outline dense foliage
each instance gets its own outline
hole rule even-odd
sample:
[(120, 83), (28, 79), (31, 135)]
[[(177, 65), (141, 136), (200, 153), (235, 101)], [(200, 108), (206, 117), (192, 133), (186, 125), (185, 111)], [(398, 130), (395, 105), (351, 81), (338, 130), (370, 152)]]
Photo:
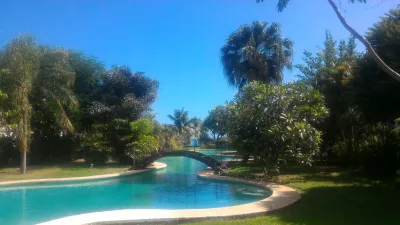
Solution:
[(45, 47), (37, 45), (34, 38), (30, 36), (21, 36), (23, 37), (14, 38), (5, 48), (2, 55), (0, 64), (1, 68), (0, 86), (9, 96), (8, 106), (12, 113), (10, 117), (10, 123), (14, 124), (14, 132), (18, 134), (14, 136), (16, 146), (22, 154), (21, 172), (25, 174), (26, 168), (26, 154), (30, 149), (30, 143), (33, 130), (31, 124), (32, 120), (47, 113), (49, 115), (48, 120), (52, 120), (58, 127), (62, 131), (73, 133), (74, 127), (69, 118), (67, 111), (72, 109), (78, 105), (72, 90), (75, 80), (75, 76), (69, 63), (69, 56), (67, 50)]
[(229, 109), (225, 106), (217, 106), (212, 110), (210, 111), (208, 116), (205, 119), (203, 124), (205, 128), (209, 129), (208, 130), (211, 134), (214, 139), (214, 140), (218, 140), (227, 134), (228, 125), (229, 121)]
[(147, 118), (143, 118), (130, 123), (130, 126), (132, 133), (123, 138), (128, 141), (127, 147), (125, 150), (125, 154), (133, 159), (133, 167), (136, 167), (136, 160), (140, 160), (150, 156), (152, 153), (157, 151), (158, 147), (158, 143), (157, 138), (153, 136), (154, 130), (154, 125), (151, 120)]
[[(245, 26), (232, 34), (221, 52), (224, 69), (229, 82), (241, 88), (234, 101), (229, 105), (230, 111), (228, 134), (234, 145), (244, 156), (244, 160), (252, 156), (268, 175), (279, 168), (279, 164), (290, 159), (306, 163), (314, 159), (331, 163), (363, 166), (370, 173), (393, 176), (400, 167), (400, 145), (398, 119), (400, 114), (398, 97), (400, 85), (395, 79), (387, 75), (384, 69), (376, 63), (376, 59), (373, 54), (357, 52), (354, 37), (337, 42), (327, 30), (324, 44), (316, 54), (305, 51), (303, 59), (305, 63), (295, 66), (300, 72), (298, 81), (293, 84), (271, 84), (269, 80), (254, 77), (255, 68), (248, 66), (250, 54), (257, 63), (265, 65), (255, 52), (262, 49), (263, 45), (253, 49), (254, 53), (244, 55), (253, 41), (257, 23), (250, 27)], [(400, 27), (398, 21), (400, 10), (392, 10), (368, 31), (366, 38), (383, 60), (396, 71), (400, 71)], [(245, 31), (247, 27), (249, 39), (245, 45), (234, 44)], [(279, 1), (277, 9), (282, 10), (289, 1)], [(263, 71), (267, 73), (268, 69), (264, 67)], [(306, 144), (302, 139), (308, 138)], [(250, 84), (249, 81), (259, 81)], [(289, 108), (285, 105), (295, 105)], [(261, 53), (270, 51), (261, 50)], [(206, 118), (205, 125), (209, 124)]]
[[(192, 140), (195, 142), (199, 142), (201, 134), (202, 134), (202, 121), (198, 118), (197, 117), (189, 118), (188, 113), (188, 111), (185, 111), (182, 107), (182, 109), (175, 109), (173, 115), (169, 114), (168, 116), (171, 121), (173, 122), (174, 128), (178, 133), (180, 139), (181, 145), (182, 146), (187, 146), (192, 145)], [(198, 145), (198, 143), (194, 143), (194, 147)]]
[[(228, 105), (215, 107), (203, 121), (196, 117), (190, 118), (187, 110), (178, 109), (168, 116), (173, 124), (166, 126), (155, 121), (151, 106), (157, 98), (159, 83), (142, 72), (135, 72), (127, 66), (114, 66), (108, 69), (94, 57), (66, 49), (38, 44), (33, 36), (25, 35), (12, 39), (0, 52), (0, 165), (14, 165), (21, 161), (21, 172), (25, 172), (27, 161), (33, 164), (40, 163), (69, 161), (83, 158), (88, 162), (97, 164), (112, 160), (122, 163), (133, 163), (155, 152), (182, 149), (186, 146), (203, 146), (213, 148), (227, 147), (228, 142), (242, 154), (245, 163), (251, 156), (269, 177), (274, 175), (281, 165), (289, 161), (309, 164), (315, 159), (330, 163), (362, 166), (372, 173), (394, 176), (400, 167), (400, 99), (400, 82), (387, 74), (387, 69), (377, 62), (375, 52), (396, 72), (400, 72), (400, 10), (396, 9), (389, 12), (369, 30), (364, 39), (374, 47), (367, 53), (358, 52), (355, 40), (361, 38), (357, 35), (346, 40), (336, 41), (327, 30), (323, 45), (317, 53), (304, 52), (303, 63), (295, 66), (300, 73), (296, 82), (282, 85), (283, 70), (292, 68), (293, 42), (282, 35), (279, 24), (255, 21), (250, 25), (243, 25), (229, 35), (221, 50), (221, 61), (228, 83), (238, 88), (239, 92)], [(278, 1), (278, 10), (285, 8), (289, 0)]]
[[(324, 144), (321, 150), (327, 154), (329, 160), (352, 165), (362, 165), (372, 173), (394, 176), (400, 164), (400, 152), (399, 147), (400, 141), (397, 134), (391, 131), (396, 127), (395, 119), (399, 117), (399, 99), (394, 96), (399, 96), (400, 84), (396, 80), (386, 74), (374, 61), (368, 53), (364, 55), (355, 51), (356, 47), (354, 42), (354, 38), (350, 38), (348, 42), (340, 41), (338, 46), (328, 32), (324, 46), (316, 56), (306, 51), (304, 59), (305, 64), (297, 66), (301, 71), (300, 80), (308, 85), (318, 89), (325, 96), (330, 115), (321, 128), (324, 133)], [(380, 55), (394, 69), (400, 72), (400, 44), (400, 27), (398, 21), (400, 15), (399, 10), (392, 10), (371, 28), (366, 37)]]
[(300, 163), (304, 163), (310, 164), (313, 156), (318, 152), (321, 139), (321, 132), (317, 130), (314, 126), (320, 123), (323, 118), (327, 115), (327, 110), (324, 104), (324, 97), (317, 91), (299, 84), (271, 85), (254, 82), (245, 87), (235, 98), (235, 100), (228, 106), (231, 111), (229, 129), (229, 133), (235, 147), (238, 151), (247, 155), (253, 155), (255, 160), (261, 164), (267, 176), (279, 171), (279, 165), (292, 158)]
[[(30, 151), (28, 158), (31, 163), (63, 161), (68, 161), (82, 157), (91, 162), (104, 162), (111, 159), (126, 162), (130, 161), (126, 151), (133, 142), (141, 152), (150, 148), (143, 143), (145, 138), (150, 143), (158, 143), (155, 132), (151, 135), (147, 133), (140, 134), (143, 130), (132, 129), (132, 123), (144, 117), (152, 117), (151, 105), (157, 97), (158, 82), (145, 76), (143, 72), (132, 72), (127, 66), (115, 66), (108, 70), (94, 58), (83, 54), (59, 48), (39, 45), (32, 36), (21, 36), (10, 41), (0, 53), (0, 89), (6, 93), (1, 92), (1, 139), (0, 164), (7, 165), (13, 165), (19, 161), (16, 147), (22, 154), (21, 172), (24, 172), (26, 167), (26, 153)], [(140, 136), (133, 141), (122, 138), (133, 133)]]

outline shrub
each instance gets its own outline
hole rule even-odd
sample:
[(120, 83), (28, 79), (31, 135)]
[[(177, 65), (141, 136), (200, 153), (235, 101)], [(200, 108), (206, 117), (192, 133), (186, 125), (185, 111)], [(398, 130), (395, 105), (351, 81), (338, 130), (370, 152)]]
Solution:
[(318, 152), (321, 139), (321, 132), (314, 128), (314, 125), (319, 123), (327, 114), (327, 110), (324, 104), (323, 96), (317, 91), (299, 84), (292, 84), (280, 85), (270, 84), (270, 85), (253, 82), (242, 90), (229, 105), (230, 113), (229, 135), (232, 140), (234, 147), (241, 153), (248, 157), (249, 154), (253, 154), (256, 161), (260, 164), (267, 175), (271, 176), (280, 171), (278, 166), (289, 158), (293, 158), (298, 162), (302, 164), (310, 164), (313, 156)]

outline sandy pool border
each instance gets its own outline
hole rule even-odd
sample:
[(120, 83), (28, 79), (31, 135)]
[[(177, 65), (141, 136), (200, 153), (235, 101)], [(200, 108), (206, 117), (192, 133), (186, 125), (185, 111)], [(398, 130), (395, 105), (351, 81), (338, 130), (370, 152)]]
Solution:
[(167, 168), (166, 167), (167, 165), (163, 163), (158, 162), (154, 162), (153, 165), (150, 166), (145, 169), (128, 171), (120, 173), (116, 173), (100, 175), (89, 176), (77, 177), (59, 178), (39, 179), (20, 180), (10, 181), (0, 182), (0, 187), (6, 185), (22, 184), (35, 183), (57, 182), (62, 181), (70, 181), (91, 180), (108, 178), (112, 178), (131, 175), (145, 172), (150, 170)]
[(263, 214), (283, 208), (292, 204), (300, 199), (300, 195), (292, 188), (286, 186), (275, 184), (267, 184), (259, 182), (214, 175), (212, 169), (206, 169), (198, 173), (199, 177), (206, 179), (211, 179), (238, 182), (245, 183), (272, 190), (272, 195), (266, 198), (256, 202), (228, 207), (201, 209), (168, 210), (156, 209), (131, 209), (107, 211), (81, 214), (62, 218), (38, 224), (41, 225), (62, 225), (66, 224), (71, 225), (98, 224), (124, 224), (146, 222), (161, 222), (184, 221), (218, 218), (222, 218), (246, 216), (259, 214)]

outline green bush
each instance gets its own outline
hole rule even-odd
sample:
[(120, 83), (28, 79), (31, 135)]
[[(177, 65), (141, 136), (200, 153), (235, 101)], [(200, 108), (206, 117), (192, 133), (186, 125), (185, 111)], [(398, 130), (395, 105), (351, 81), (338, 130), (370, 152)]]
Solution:
[(314, 125), (322, 121), (327, 114), (327, 110), (324, 104), (324, 98), (319, 92), (311, 88), (307, 88), (301, 84), (269, 85), (254, 82), (242, 89), (242, 90), (229, 105), (230, 112), (229, 135), (235, 148), (246, 157), (252, 154), (257, 162), (261, 165), (264, 171), (267, 175), (271, 176), (279, 172), (279, 165), (289, 158), (294, 159), (301, 164), (310, 164), (314, 155), (318, 152), (321, 139), (321, 132), (316, 129)]

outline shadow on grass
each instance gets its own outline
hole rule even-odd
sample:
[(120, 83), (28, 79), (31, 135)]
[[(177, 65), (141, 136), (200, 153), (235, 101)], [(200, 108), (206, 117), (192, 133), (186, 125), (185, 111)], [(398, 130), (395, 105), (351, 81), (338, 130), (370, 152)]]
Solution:
[[(311, 167), (291, 166), (283, 169), (279, 177), (279, 182), (297, 189), (301, 194), (301, 199), (297, 202), (280, 210), (271, 213), (266, 216), (236, 220), (213, 220), (196, 223), (200, 225), (209, 224), (263, 224), (286, 225), (306, 225), (343, 224), (356, 225), (360, 224), (367, 225), (374, 224), (378, 225), (383, 224), (400, 224), (400, 183), (398, 179), (395, 183), (393, 177), (389, 178), (372, 179), (365, 176), (364, 172), (358, 168), (345, 168), (333, 166), (317, 166)], [(260, 170), (254, 166), (243, 166), (237, 165), (233, 170), (233, 175), (241, 175), (246, 176), (250, 174), (260, 176)]]
[(271, 214), (279, 218), (280, 221), (290, 224), (305, 224), (309, 225), (332, 224), (347, 224), (351, 225), (360, 224), (399, 224), (400, 202), (400, 191), (392, 191), (382, 187), (374, 186), (370, 187), (360, 186), (351, 186), (349, 187), (323, 187), (311, 188), (305, 191), (302, 195), (302, 199), (293, 205)]
[(331, 166), (317, 166), (315, 167), (294, 167), (286, 168), (284, 172), (280, 175), (281, 179), (280, 183), (285, 184), (307, 182), (332, 182), (338, 184), (360, 186), (366, 185), (370, 186), (385, 187), (394, 188), (395, 186), (399, 186), (399, 182), (396, 182), (396, 176), (388, 177), (372, 177), (367, 175), (362, 169), (358, 168), (346, 168)]

